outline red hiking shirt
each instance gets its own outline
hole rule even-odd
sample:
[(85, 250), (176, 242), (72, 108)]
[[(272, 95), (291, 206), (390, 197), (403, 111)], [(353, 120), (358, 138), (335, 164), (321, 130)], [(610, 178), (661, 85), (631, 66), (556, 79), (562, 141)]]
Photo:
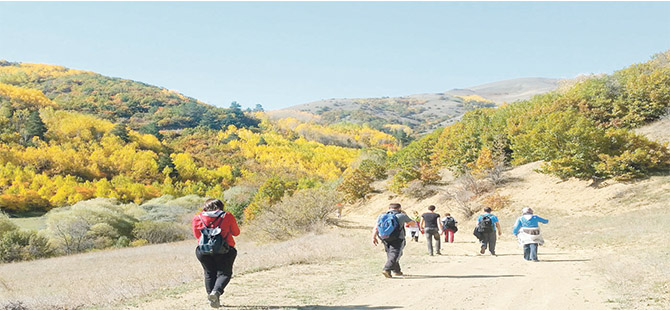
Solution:
[[(221, 236), (226, 236), (226, 240), (229, 245), (235, 247), (235, 242), (232, 236), (237, 236), (241, 233), (235, 218), (232, 214), (227, 212), (218, 219), (217, 216), (225, 211), (217, 210), (215, 211), (203, 211), (193, 217), (192, 224), (193, 234), (199, 241), (201, 234), (201, 229), (205, 227), (202, 222), (203, 220), (206, 225), (211, 228), (211, 222), (217, 221), (215, 226), (221, 228)], [(202, 216), (202, 221), (200, 219)]]

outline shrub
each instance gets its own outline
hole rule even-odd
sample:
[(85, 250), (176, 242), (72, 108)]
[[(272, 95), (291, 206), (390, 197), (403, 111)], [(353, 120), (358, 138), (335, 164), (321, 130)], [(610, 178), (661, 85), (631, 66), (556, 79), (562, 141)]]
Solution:
[(2, 309), (5, 310), (28, 310), (31, 308), (29, 308), (22, 303), (24, 302), (18, 301), (10, 301), (2, 305)]
[(51, 237), (55, 245), (62, 251), (67, 254), (79, 252), (94, 248), (99, 245), (96, 240), (104, 230), (110, 233), (110, 229), (104, 225), (98, 226), (97, 231), (91, 232), (92, 227), (98, 224), (105, 223), (118, 233), (119, 236), (130, 236), (136, 219), (124, 213), (124, 210), (115, 199), (97, 198), (91, 200), (79, 202), (69, 207), (65, 207), (54, 209), (45, 215), (47, 219), (47, 226), (46, 230)]
[(115, 246), (121, 248), (130, 246), (131, 242), (130, 238), (129, 238), (125, 236), (122, 236), (118, 238), (115, 244)]
[(352, 203), (361, 198), (365, 197), (366, 194), (372, 192), (371, 182), (373, 181), (373, 178), (368, 175), (364, 173), (359, 169), (349, 169), (344, 173), (342, 181), (337, 188), (337, 190), (343, 193), (345, 201)]
[(401, 194), (403, 189), (408, 186), (411, 181), (419, 179), (420, 173), (418, 170), (412, 169), (401, 169), (394, 175), (388, 187), (392, 191)]
[(385, 178), (387, 169), (385, 161), (379, 160), (366, 159), (361, 162), (359, 167), (360, 171), (366, 175), (370, 176), (375, 180), (379, 180)]
[(225, 202), (225, 210), (233, 214), (235, 218), (241, 220), (243, 216), (244, 211), (251, 202), (253, 198), (257, 191), (257, 189), (251, 186), (234, 186), (224, 192)]
[(0, 261), (5, 262), (28, 260), (46, 257), (50, 256), (53, 253), (48, 244), (48, 240), (34, 231), (14, 230), (4, 234), (0, 239)]
[(18, 229), (17, 225), (13, 223), (7, 214), (1, 211), (0, 212), (0, 237), (4, 234), (8, 232), (13, 231)]
[(97, 249), (103, 249), (114, 245), (119, 235), (115, 228), (107, 223), (99, 223), (92, 226), (88, 232), (88, 234), (91, 239), (93, 243), (93, 247)]
[(497, 211), (495, 210), (500, 210), (505, 207), (510, 205), (510, 201), (509, 196), (499, 195), (501, 194), (495, 193), (494, 193), (482, 199), (481, 203), (486, 207), (490, 207), (492, 210)]
[(133, 247), (145, 246), (146, 245), (150, 243), (147, 240), (143, 239), (138, 239), (131, 242), (130, 241), (130, 246)]
[(259, 240), (285, 240), (309, 232), (317, 232), (327, 224), (330, 215), (334, 213), (337, 208), (337, 203), (340, 199), (340, 194), (333, 189), (318, 188), (316, 189), (307, 189), (296, 192), (294, 195), (285, 197), (281, 202), (268, 208), (258, 215), (255, 221), (251, 223), (249, 231)]
[(432, 186), (428, 185), (424, 185), (421, 180), (412, 180), (406, 188), (402, 189), (402, 193), (407, 196), (414, 198), (420, 199), (424, 199), (433, 196), (437, 194), (437, 190)]
[(135, 224), (133, 231), (134, 238), (146, 240), (147, 242), (151, 244), (172, 242), (184, 240), (187, 238), (189, 231), (184, 225), (166, 222), (143, 221)]

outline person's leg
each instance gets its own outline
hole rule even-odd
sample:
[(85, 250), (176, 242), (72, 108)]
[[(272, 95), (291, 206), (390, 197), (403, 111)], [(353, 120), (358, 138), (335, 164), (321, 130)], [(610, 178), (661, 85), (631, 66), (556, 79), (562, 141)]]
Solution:
[(524, 255), (524, 259), (526, 260), (530, 260), (530, 246), (529, 244), (525, 244), (523, 245)]
[(217, 264), (219, 267), (217, 271), (217, 277), (214, 286), (212, 290), (218, 292), (219, 294), (223, 294), (225, 288), (231, 280), (233, 271), (233, 265), (237, 255), (237, 252), (235, 248), (231, 248), (229, 252), (223, 255), (217, 255)]
[(216, 281), (216, 264), (213, 260), (211, 256), (207, 255), (203, 255), (196, 246), (196, 256), (203, 268), (204, 273), (204, 277), (205, 287), (208, 295), (210, 294), (213, 288)]
[(455, 232), (454, 231), (450, 229), (448, 232), (449, 234), (449, 242), (451, 243), (455, 242), (454, 241)]
[(536, 243), (532, 243), (530, 244), (529, 245), (529, 258), (530, 260), (537, 261), (538, 259), (537, 254), (538, 244)]
[(402, 273), (400, 265), (400, 258), (402, 257), (404, 250), (405, 244), (406, 246), (406, 241), (404, 240), (400, 240), (400, 243), (398, 244), (399, 252), (393, 268), (393, 272), (397, 275), (402, 275)]
[(432, 237), (433, 239), (432, 230), (430, 229), (425, 229), (424, 233), (427, 241), (428, 254), (432, 256), (433, 254), (433, 246)]
[(486, 249), (489, 242), (490, 233), (482, 233), (482, 237), (481, 244), (480, 254), (484, 254)]
[(492, 255), (495, 255), (496, 252), (495, 251), (496, 242), (497, 238), (496, 231), (493, 231), (489, 239), (489, 250)]
[(387, 261), (384, 267), (384, 271), (395, 271), (399, 270), (399, 266), (398, 261), (401, 255), (401, 246), (404, 240), (398, 240), (391, 242), (385, 242), (385, 246), (387, 254)]
[(439, 255), (441, 255), (441, 240), (439, 232), (439, 230), (435, 230), (433, 234), (434, 238), (436, 241), (436, 253)]

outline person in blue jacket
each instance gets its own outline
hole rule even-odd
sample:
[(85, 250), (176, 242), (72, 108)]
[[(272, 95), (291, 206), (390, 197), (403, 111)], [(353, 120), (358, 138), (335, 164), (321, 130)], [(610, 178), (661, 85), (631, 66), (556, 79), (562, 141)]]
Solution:
[(524, 260), (538, 262), (537, 252), (538, 246), (544, 244), (544, 241), (540, 232), (539, 223), (547, 224), (548, 220), (533, 214), (533, 210), (529, 207), (522, 208), (522, 216), (517, 219), (513, 227), (513, 233), (518, 239), (519, 244), (523, 246), (524, 250)]

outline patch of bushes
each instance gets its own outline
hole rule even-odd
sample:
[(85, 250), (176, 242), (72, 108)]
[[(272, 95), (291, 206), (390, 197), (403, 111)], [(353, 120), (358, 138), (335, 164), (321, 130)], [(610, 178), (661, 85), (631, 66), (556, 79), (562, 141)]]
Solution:
[(45, 215), (47, 224), (46, 231), (58, 251), (68, 254), (80, 252), (91, 249), (108, 247), (116, 243), (119, 236), (130, 237), (135, 223), (137, 219), (125, 213), (124, 210), (132, 209), (119, 204), (115, 199), (103, 198), (97, 198), (91, 200), (81, 201), (71, 206), (54, 209)]
[(142, 239), (152, 244), (172, 242), (184, 240), (188, 237), (189, 231), (188, 226), (167, 222), (143, 221), (135, 224), (133, 231), (133, 236), (137, 239)]
[(13, 230), (3, 234), (0, 238), (0, 261), (4, 262), (8, 262), (28, 260), (43, 258), (51, 256), (53, 251), (51, 249), (48, 243), (48, 239), (34, 231)]
[(303, 234), (309, 232), (318, 232), (325, 227), (331, 215), (333, 215), (337, 207), (337, 201), (340, 201), (340, 195), (336, 190), (320, 187), (322, 188), (306, 189), (296, 192), (291, 196), (287, 196), (278, 203), (266, 209), (251, 223), (248, 231), (258, 240), (286, 240)]

